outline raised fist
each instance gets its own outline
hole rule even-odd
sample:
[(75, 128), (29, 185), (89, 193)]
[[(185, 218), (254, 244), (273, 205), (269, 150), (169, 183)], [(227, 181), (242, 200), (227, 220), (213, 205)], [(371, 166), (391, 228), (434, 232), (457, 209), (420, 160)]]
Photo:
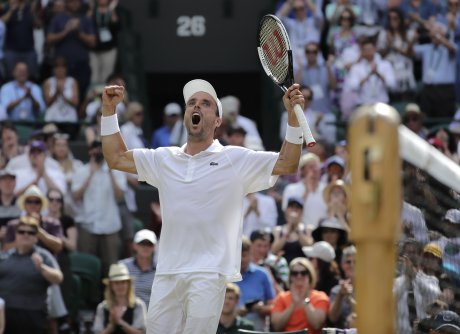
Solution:
[(105, 106), (110, 107), (114, 109), (117, 105), (119, 102), (123, 101), (124, 95), (124, 88), (125, 87), (121, 86), (111, 85), (113, 86), (106, 86), (103, 91), (102, 98), (102, 105)]

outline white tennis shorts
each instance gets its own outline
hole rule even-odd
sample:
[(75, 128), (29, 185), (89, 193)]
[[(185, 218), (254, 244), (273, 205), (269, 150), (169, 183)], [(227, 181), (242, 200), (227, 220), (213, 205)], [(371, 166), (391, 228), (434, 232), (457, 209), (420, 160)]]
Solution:
[(215, 334), (217, 329), (225, 297), (226, 283), (225, 277), (217, 273), (180, 273), (182, 274), (162, 275), (156, 275), (153, 283), (147, 318), (147, 334)]

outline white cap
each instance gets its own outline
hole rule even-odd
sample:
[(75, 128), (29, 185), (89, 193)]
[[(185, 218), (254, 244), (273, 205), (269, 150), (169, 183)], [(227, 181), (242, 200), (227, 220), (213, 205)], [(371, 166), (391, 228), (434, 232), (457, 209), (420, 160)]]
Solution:
[(149, 241), (153, 244), (155, 245), (157, 242), (157, 238), (154, 232), (150, 230), (146, 229), (142, 229), (137, 232), (134, 237), (134, 241), (136, 244), (141, 242), (145, 240)]
[(314, 244), (310, 247), (303, 247), (302, 250), (307, 257), (316, 258), (318, 258), (326, 262), (330, 262), (335, 259), (335, 252), (333, 248), (328, 242), (324, 241), (319, 241)]
[(183, 92), (185, 103), (187, 103), (191, 96), (198, 92), (204, 92), (209, 94), (215, 101), (218, 107), (219, 115), (222, 119), (222, 105), (220, 101), (217, 97), (216, 91), (210, 83), (204, 80), (200, 79), (195, 79), (188, 82), (183, 88)]
[(164, 111), (164, 113), (166, 116), (181, 115), (182, 111), (181, 106), (177, 103), (169, 103), (165, 106)]

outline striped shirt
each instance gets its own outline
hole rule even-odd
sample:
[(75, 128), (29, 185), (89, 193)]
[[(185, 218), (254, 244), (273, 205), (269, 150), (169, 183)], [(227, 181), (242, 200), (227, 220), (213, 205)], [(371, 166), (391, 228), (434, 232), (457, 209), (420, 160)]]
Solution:
[(134, 278), (135, 290), (135, 295), (139, 298), (144, 301), (148, 309), (151, 292), (151, 290), (156, 270), (156, 263), (152, 259), (152, 265), (149, 270), (143, 272), (138, 265), (135, 257), (124, 259), (118, 262), (126, 265), (130, 273)]

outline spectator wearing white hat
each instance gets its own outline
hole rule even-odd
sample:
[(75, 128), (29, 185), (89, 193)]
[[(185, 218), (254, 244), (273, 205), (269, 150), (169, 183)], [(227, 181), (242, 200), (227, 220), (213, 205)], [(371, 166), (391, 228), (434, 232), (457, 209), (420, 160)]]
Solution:
[(142, 300), (143, 300), (148, 308), (149, 305), (151, 290), (156, 270), (155, 252), (157, 241), (157, 237), (153, 231), (146, 229), (142, 229), (135, 234), (133, 248), (135, 253), (133, 257), (127, 258), (118, 262), (124, 264), (128, 268), (130, 275), (134, 278), (135, 292), (136, 296)]
[(340, 276), (336, 262), (334, 261), (336, 256), (334, 249), (328, 242), (324, 241), (320, 241), (315, 243), (311, 246), (303, 247), (302, 249), (306, 257), (309, 258), (315, 268), (318, 279), (315, 289), (322, 291), (329, 295), (331, 290), (338, 282)]
[[(158, 129), (153, 132), (151, 139), (151, 146), (154, 150), (159, 147), (167, 147), (172, 145), (171, 138), (173, 129), (177, 124), (181, 120), (182, 110), (181, 106), (177, 103), (172, 102), (167, 104), (164, 108), (164, 125)], [(175, 131), (178, 131), (180, 134), (184, 131), (176, 129)], [(181, 143), (173, 143), (178, 145)]]
[(227, 119), (230, 127), (242, 127), (246, 132), (246, 140), (250, 140), (254, 137), (258, 139), (261, 144), (262, 140), (258, 131), (256, 123), (252, 120), (240, 114), (240, 101), (237, 97), (229, 95), (221, 98), (222, 107), (223, 111), (223, 117)]
[(147, 310), (144, 302), (135, 296), (134, 290), (135, 290), (133, 278), (124, 264), (111, 264), (108, 277), (102, 281), (106, 286), (104, 294), (104, 299), (97, 307), (96, 314), (93, 326), (93, 330), (95, 334), (113, 333), (144, 333), (146, 329), (146, 314)]
[(405, 107), (404, 113), (402, 114), (403, 124), (407, 127), (412, 131), (420, 136), (420, 137), (425, 139), (427, 136), (428, 130), (423, 127), (423, 120), (424, 116), (418, 104), (414, 103), (408, 103)]

